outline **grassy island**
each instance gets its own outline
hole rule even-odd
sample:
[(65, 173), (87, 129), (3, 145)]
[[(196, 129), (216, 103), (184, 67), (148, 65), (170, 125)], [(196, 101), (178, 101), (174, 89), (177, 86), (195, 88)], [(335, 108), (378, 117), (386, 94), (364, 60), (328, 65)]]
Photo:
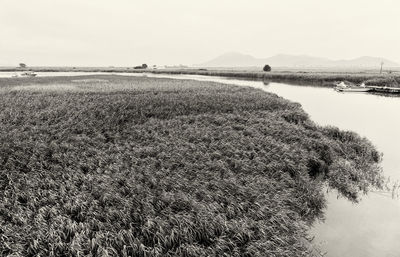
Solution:
[(310, 256), (313, 251), (312, 243), (307, 234), (309, 225), (323, 215), (325, 204), (323, 188), (327, 184), (349, 199), (356, 202), (361, 193), (382, 185), (382, 178), (379, 167), (380, 155), (366, 138), (332, 127), (320, 127), (312, 122), (298, 104), (256, 89), (207, 82), (133, 77), (96, 75), (79, 77), (27, 78), (0, 79), (0, 256), (249, 256)]

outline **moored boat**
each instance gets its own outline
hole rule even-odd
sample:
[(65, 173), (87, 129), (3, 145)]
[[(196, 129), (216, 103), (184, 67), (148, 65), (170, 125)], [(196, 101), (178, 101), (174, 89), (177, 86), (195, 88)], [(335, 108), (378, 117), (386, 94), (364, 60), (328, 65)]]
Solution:
[(28, 72), (24, 72), (20, 74), (20, 76), (25, 77), (36, 77), (37, 75), (37, 74), (31, 71), (26, 71)]
[(341, 92), (367, 92), (371, 91), (371, 88), (366, 87), (364, 83), (358, 86), (356, 85), (349, 85), (342, 81), (341, 83), (336, 84), (335, 90)]
[(37, 74), (31, 71), (26, 71), (28, 72), (23, 72), (18, 74), (18, 73), (13, 74), (11, 77), (15, 78), (22, 77), (36, 77), (37, 75)]

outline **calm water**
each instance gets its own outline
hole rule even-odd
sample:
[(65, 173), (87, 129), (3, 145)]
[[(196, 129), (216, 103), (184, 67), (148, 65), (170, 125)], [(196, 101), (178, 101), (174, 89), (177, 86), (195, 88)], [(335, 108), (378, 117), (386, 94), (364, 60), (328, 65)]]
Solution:
[[(34, 72), (40, 77), (46, 77), (65, 76), (72, 76), (91, 75), (102, 74), (106, 75), (106, 74), (110, 75), (110, 73), (94, 72)], [(0, 78), (9, 78), (15, 75), (22, 73), (23, 72), (0, 72)]]
[[(339, 93), (330, 88), (299, 86), (280, 83), (273, 83), (265, 84), (260, 81), (252, 81), (191, 75), (161, 75), (147, 74), (144, 76), (155, 77), (161, 77), (179, 79), (189, 79), (218, 82), (259, 88), (265, 91), (274, 93), (287, 99), (300, 103), (313, 121), (321, 125), (333, 125), (345, 130), (352, 130), (371, 140), (384, 155), (382, 165), (385, 175), (394, 180), (400, 180), (400, 151), (396, 148), (400, 147), (400, 116), (396, 116), (400, 108), (400, 97), (388, 97), (362, 93)], [(354, 204), (342, 198), (338, 198), (334, 192), (327, 193), (328, 205), (325, 216), (325, 221), (315, 224), (310, 233), (315, 236), (315, 242), (322, 249), (327, 252), (326, 256), (361, 257), (371, 256), (394, 257), (400, 256), (400, 248), (397, 244), (400, 240), (400, 200), (392, 198), (390, 194), (373, 192), (363, 198), (359, 204)], [(65, 76), (97, 74), (100, 73), (63, 73), (38, 73), (39, 76)], [(0, 73), (0, 77), (10, 77), (13, 73)], [(143, 74), (130, 74), (124, 73), (120, 75), (143, 76)]]

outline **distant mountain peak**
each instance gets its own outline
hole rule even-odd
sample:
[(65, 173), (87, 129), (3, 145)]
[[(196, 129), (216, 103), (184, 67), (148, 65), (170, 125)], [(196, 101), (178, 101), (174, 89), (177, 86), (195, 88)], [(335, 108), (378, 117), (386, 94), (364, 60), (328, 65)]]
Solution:
[(200, 65), (200, 66), (219, 67), (229, 67), (233, 64), (237, 64), (234, 66), (253, 66), (253, 63), (255, 63), (257, 59), (250, 55), (237, 52), (227, 52), (205, 63), (201, 64)]
[(241, 55), (250, 56), (250, 55), (242, 53), (235, 51), (227, 51), (229, 52), (225, 52), (225, 53), (221, 55)]
[(399, 67), (400, 65), (397, 63), (387, 59), (379, 57), (365, 56), (361, 56), (353, 59), (343, 60), (333, 60), (326, 58), (307, 55), (294, 55), (281, 53), (267, 58), (256, 58), (251, 55), (245, 54), (239, 52), (231, 51), (232, 52), (227, 52), (207, 62), (201, 64), (198, 66), (209, 67), (248, 67), (261, 66), (267, 64), (277, 67), (379, 67), (382, 61), (386, 67)]

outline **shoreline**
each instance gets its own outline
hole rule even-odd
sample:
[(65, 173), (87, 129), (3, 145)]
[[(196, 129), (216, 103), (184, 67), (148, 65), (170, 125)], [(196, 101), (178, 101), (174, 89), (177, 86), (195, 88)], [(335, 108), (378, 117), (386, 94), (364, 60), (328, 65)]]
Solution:
[(399, 87), (400, 79), (400, 74), (390, 74), (386, 73), (382, 74), (370, 72), (354, 71), (355, 72), (333, 71), (283, 71), (274, 71), (268, 72), (248, 70), (233, 70), (211, 69), (161, 69), (144, 69), (122, 68), (105, 68), (101, 67), (97, 68), (53, 67), (29, 67), (24, 69), (18, 68), (0, 68), (0, 72), (21, 72), (25, 71), (44, 72), (92, 72), (145, 73), (159, 74), (180, 75), (191, 75), (214, 76), (243, 79), (260, 80), (268, 80), (276, 82), (282, 82), (313, 85), (330, 87), (334, 87), (336, 82), (343, 81), (347, 81), (351, 83), (359, 84), (363, 82), (370, 86), (381, 87), (385, 86), (390, 87)]

